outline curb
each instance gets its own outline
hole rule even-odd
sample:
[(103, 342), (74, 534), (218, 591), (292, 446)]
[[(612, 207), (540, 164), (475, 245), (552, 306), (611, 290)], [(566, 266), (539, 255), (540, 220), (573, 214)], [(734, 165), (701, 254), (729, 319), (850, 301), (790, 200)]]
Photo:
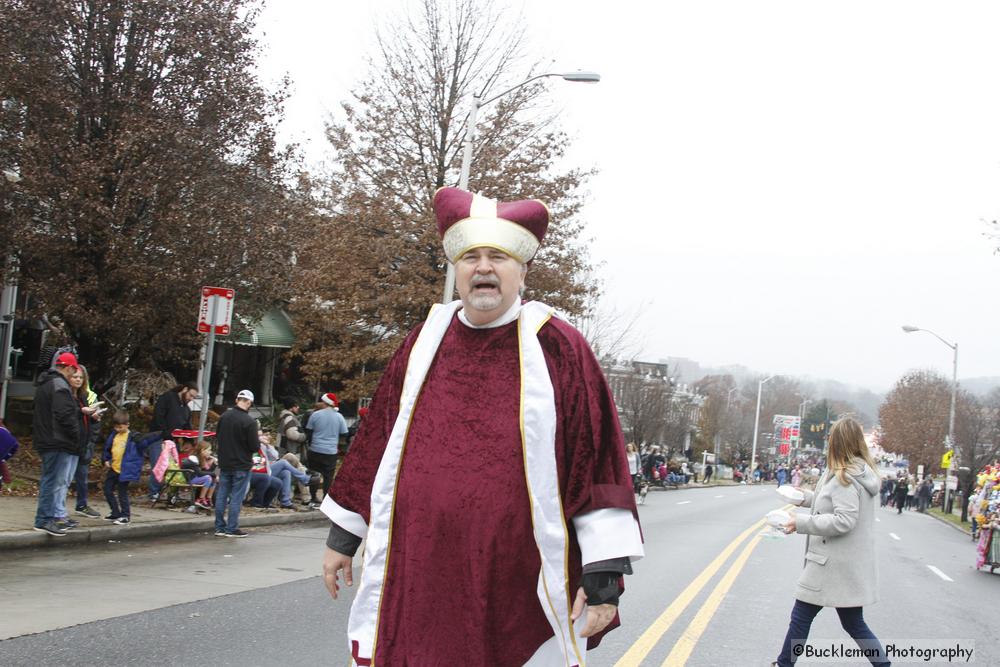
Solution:
[(654, 486), (650, 485), (649, 490), (651, 492), (655, 490), (660, 491), (675, 491), (680, 490), (703, 489), (736, 488), (748, 488), (751, 486), (761, 486), (760, 484), (748, 485), (742, 485), (738, 483), (722, 484), (713, 483), (706, 485), (699, 483), (693, 483), (683, 486), (675, 487), (671, 486), (663, 487)]
[(940, 522), (949, 526), (958, 531), (963, 533), (971, 538), (972, 534), (971, 529), (966, 529), (932, 513), (928, 512), (927, 511), (926, 515), (931, 517)]
[[(0, 534), (0, 551), (14, 549), (100, 543), (110, 540), (139, 539), (187, 533), (206, 532), (214, 532), (214, 517), (198, 518), (169, 519), (148, 523), (130, 524), (126, 526), (107, 525), (84, 529), (76, 529), (69, 531), (66, 536), (56, 537), (30, 530), (20, 531), (8, 531)], [(254, 527), (324, 521), (328, 521), (327, 516), (318, 510), (313, 512), (299, 512), (292, 514), (240, 516), (240, 527)]]

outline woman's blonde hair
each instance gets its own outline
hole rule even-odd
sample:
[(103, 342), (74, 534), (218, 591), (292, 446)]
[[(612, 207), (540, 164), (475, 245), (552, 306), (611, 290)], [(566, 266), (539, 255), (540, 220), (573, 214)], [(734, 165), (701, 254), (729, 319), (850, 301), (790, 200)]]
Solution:
[(631, 442), (626, 445), (626, 451), (629, 452), (636, 452), (637, 450), (636, 445)]
[(831, 428), (828, 445), (828, 469), (838, 476), (841, 483), (846, 486), (850, 483), (846, 476), (851, 473), (857, 473), (861, 471), (861, 462), (866, 463), (875, 472), (876, 465), (870, 454), (861, 425), (851, 417), (845, 417), (835, 421)]

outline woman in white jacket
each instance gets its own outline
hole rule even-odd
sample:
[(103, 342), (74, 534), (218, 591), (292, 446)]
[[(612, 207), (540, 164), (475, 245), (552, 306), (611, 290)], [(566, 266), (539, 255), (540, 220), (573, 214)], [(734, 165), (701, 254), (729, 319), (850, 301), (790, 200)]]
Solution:
[(872, 665), (888, 665), (882, 645), (864, 621), (863, 606), (878, 601), (878, 580), (874, 542), (874, 511), (880, 488), (880, 481), (859, 424), (850, 417), (835, 422), (830, 431), (827, 468), (817, 483), (815, 492), (803, 490), (805, 497), (799, 506), (810, 506), (810, 514), (794, 514), (785, 528), (786, 533), (798, 532), (807, 535), (804, 568), (797, 585), (790, 623), (780, 655), (774, 665), (789, 667), (800, 655), (794, 648), (806, 643), (813, 618), (824, 607), (835, 607), (843, 627), (864, 651)]

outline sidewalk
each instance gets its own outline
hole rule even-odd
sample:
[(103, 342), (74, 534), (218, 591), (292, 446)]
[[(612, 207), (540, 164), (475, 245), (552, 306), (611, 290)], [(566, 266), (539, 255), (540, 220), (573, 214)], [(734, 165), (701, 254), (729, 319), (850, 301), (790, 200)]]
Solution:
[[(72, 545), (153, 537), (183, 533), (214, 532), (214, 516), (207, 510), (190, 513), (161, 504), (153, 509), (147, 501), (133, 500), (130, 525), (116, 526), (102, 519), (92, 519), (72, 513), (73, 497), (69, 498), (68, 507), (71, 517), (81, 524), (64, 536), (56, 537), (32, 530), (37, 502), (35, 497), (0, 496), (0, 550), (35, 547)], [(306, 522), (329, 521), (320, 510), (306, 511), (279, 510), (275, 513), (267, 513), (255, 508), (244, 506), (240, 515), (240, 527), (245, 528)], [(104, 515), (110, 511), (105, 503), (97, 502), (92, 507)]]

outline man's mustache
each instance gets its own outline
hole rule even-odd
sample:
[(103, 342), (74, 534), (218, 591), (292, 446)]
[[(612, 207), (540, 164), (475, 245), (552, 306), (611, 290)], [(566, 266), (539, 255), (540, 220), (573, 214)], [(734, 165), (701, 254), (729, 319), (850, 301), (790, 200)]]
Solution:
[(483, 284), (499, 287), (500, 285), (500, 280), (496, 276), (477, 274), (472, 277), (471, 284), (475, 286)]

